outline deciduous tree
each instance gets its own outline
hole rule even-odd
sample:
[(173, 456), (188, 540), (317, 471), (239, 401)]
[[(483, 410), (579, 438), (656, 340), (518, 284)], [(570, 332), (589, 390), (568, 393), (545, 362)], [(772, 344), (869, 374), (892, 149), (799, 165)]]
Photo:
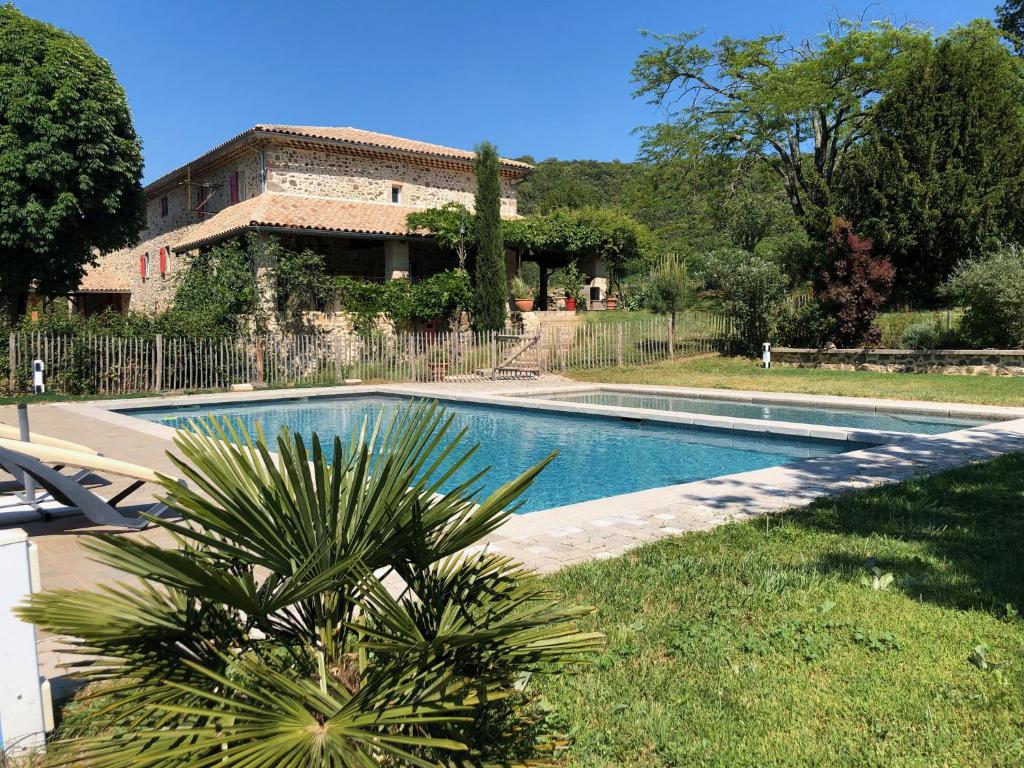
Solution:
[(126, 97), (108, 63), (96, 55), (83, 39), (25, 16), (9, 4), (0, 6), (0, 294), (12, 314), (20, 309), (31, 285), (44, 296), (58, 296), (75, 288), (96, 253), (126, 246), (137, 239), (144, 210), (140, 183), (143, 164)]
[(863, 23), (839, 21), (830, 32), (816, 39), (792, 43), (780, 35), (766, 35), (751, 39), (723, 38), (709, 48), (698, 44), (699, 32), (664, 35), (646, 33), (655, 43), (638, 57), (632, 73), (638, 95), (667, 110), (667, 121), (644, 130), (643, 154), (651, 159), (694, 158), (710, 154), (741, 158), (749, 163), (766, 163), (778, 178), (793, 211), (813, 240), (824, 241), (831, 220), (832, 190), (839, 164), (864, 132), (873, 102), (886, 90), (900, 52), (929, 41), (926, 33), (884, 22)]

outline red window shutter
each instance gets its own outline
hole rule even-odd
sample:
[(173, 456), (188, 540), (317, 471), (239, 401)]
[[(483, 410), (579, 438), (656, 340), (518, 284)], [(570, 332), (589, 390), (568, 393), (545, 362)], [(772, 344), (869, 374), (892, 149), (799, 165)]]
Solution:
[(230, 200), (232, 205), (236, 204), (240, 201), (239, 188), (239, 174), (237, 170), (231, 174), (230, 181)]
[(159, 267), (161, 276), (165, 275), (167, 271), (167, 247), (161, 247), (159, 253)]
[(140, 254), (139, 262), (140, 272), (141, 279), (145, 280), (147, 276), (147, 268), (148, 254)]

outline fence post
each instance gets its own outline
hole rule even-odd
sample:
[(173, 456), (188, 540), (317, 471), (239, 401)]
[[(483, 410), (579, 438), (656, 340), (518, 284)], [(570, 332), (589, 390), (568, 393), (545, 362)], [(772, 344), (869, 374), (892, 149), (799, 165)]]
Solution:
[(11, 392), (15, 391), (17, 383), (16, 379), (17, 369), (17, 364), (16, 357), (17, 351), (16, 336), (12, 331), (9, 337), (9, 381)]
[(155, 338), (155, 363), (154, 386), (156, 392), (161, 392), (163, 383), (163, 335), (158, 333)]
[(497, 376), (497, 369), (498, 361), (496, 332), (492, 330), (490, 332), (490, 346), (491, 380), (496, 380)]
[(342, 339), (342, 334), (336, 331), (334, 335), (335, 367), (335, 383), (337, 384), (343, 382), (343, 362)]
[(264, 374), (263, 343), (262, 337), (256, 335), (255, 344), (255, 353), (256, 375), (257, 383), (262, 385)]
[(623, 332), (623, 326), (621, 322), (616, 324), (616, 351), (617, 367), (624, 367)]
[(674, 322), (674, 318), (671, 314), (668, 319), (668, 334), (667, 332), (668, 343), (669, 359), (673, 361), (675, 356), (674, 343), (675, 333)]

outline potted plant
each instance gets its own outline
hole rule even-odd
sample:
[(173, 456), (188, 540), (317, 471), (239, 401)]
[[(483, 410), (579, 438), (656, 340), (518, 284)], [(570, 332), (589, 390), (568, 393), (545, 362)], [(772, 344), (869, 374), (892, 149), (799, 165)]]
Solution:
[(576, 259), (565, 268), (562, 279), (562, 284), (566, 294), (566, 298), (565, 307), (566, 311), (575, 312), (579, 295), (583, 288), (585, 283), (584, 276), (580, 273)]
[(511, 281), (510, 288), (515, 306), (516, 310), (520, 312), (529, 312), (533, 311), (534, 303), (534, 290), (517, 274)]
[(608, 310), (613, 310), (617, 309), (619, 298), (618, 300), (618, 296), (610, 293), (608, 293), (606, 299), (606, 306)]
[(448, 351), (445, 346), (439, 345), (431, 348), (427, 355), (427, 366), (430, 373), (430, 380), (435, 381), (443, 381), (446, 375), (449, 362)]

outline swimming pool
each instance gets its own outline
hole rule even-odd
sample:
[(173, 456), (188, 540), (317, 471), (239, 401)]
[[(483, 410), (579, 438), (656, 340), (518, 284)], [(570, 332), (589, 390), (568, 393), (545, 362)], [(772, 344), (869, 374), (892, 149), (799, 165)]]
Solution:
[[(711, 430), (597, 416), (543, 412), (521, 408), (443, 402), (467, 430), (467, 447), (479, 442), (480, 448), (459, 477), (491, 466), (486, 482), (487, 491), (497, 488), (557, 449), (560, 453), (529, 490), (520, 512), (530, 512), (604, 497), (785, 464), (803, 459), (855, 450), (864, 446), (858, 443)], [(259, 422), (269, 439), (284, 425), (307, 437), (315, 430), (323, 439), (349, 435), (355, 425), (409, 402), (409, 398), (393, 396), (353, 395), (200, 406), (123, 409), (119, 412), (175, 428), (188, 428), (188, 420), (202, 416), (237, 416), (251, 432)]]
[(987, 424), (989, 421), (890, 411), (879, 411), (825, 407), (804, 407), (763, 402), (740, 402), (722, 399), (688, 397), (681, 395), (645, 394), (604, 390), (543, 395), (543, 399), (552, 401), (646, 409), (759, 420), (767, 420), (846, 428), (904, 432), (922, 434), (937, 434)]

